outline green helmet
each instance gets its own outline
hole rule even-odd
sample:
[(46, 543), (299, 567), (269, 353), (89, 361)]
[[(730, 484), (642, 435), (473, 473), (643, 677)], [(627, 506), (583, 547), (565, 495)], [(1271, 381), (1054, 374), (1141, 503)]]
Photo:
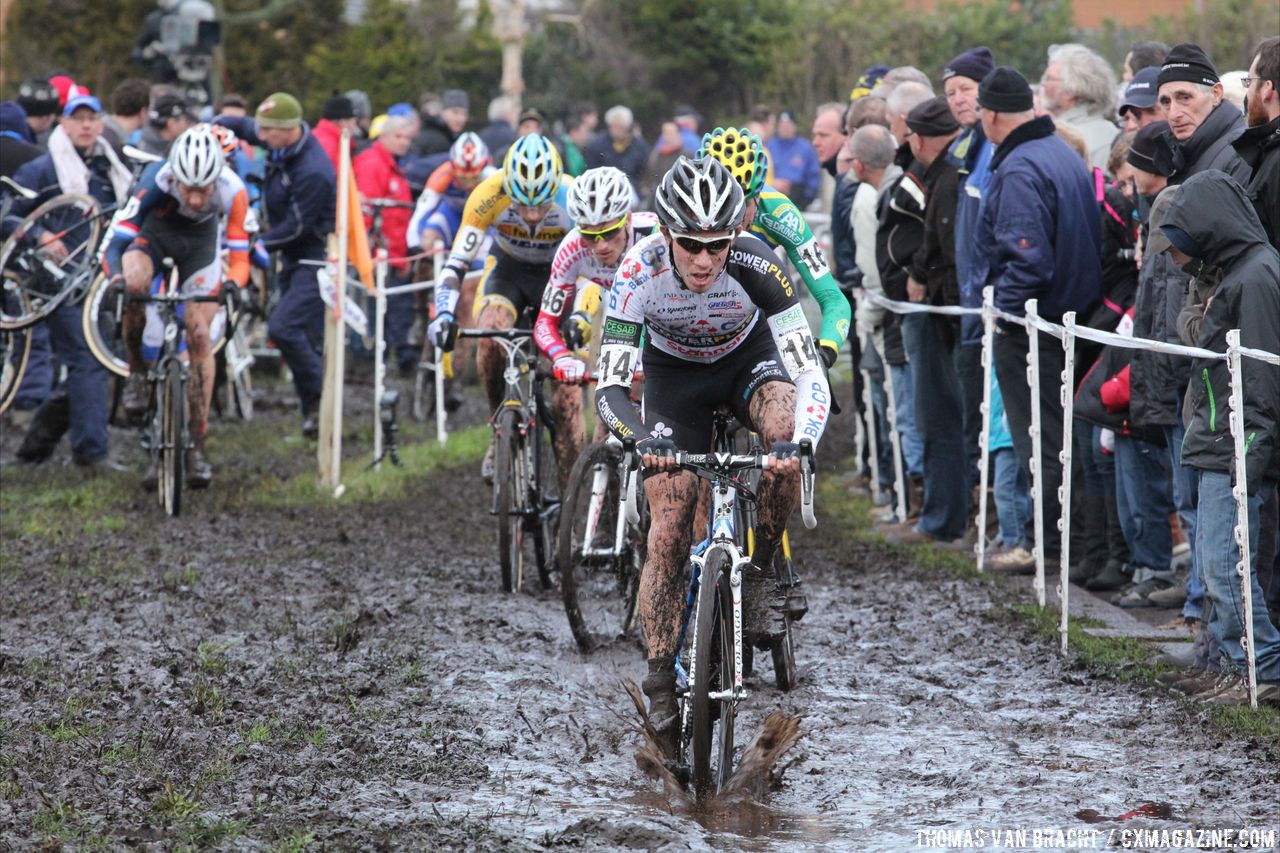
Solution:
[(727, 168), (742, 188), (746, 199), (757, 197), (764, 187), (768, 170), (768, 159), (766, 149), (758, 136), (745, 128), (738, 129), (717, 127), (703, 136), (697, 157), (711, 156)]

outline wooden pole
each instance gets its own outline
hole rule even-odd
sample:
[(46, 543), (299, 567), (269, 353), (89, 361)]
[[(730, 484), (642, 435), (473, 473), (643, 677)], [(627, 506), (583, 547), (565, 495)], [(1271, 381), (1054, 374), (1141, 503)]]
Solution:
[(344, 390), (345, 350), (344, 306), (348, 257), (350, 169), (350, 130), (344, 130), (341, 137), (337, 193), (337, 218), (336, 247), (331, 247), (330, 258), (336, 253), (337, 267), (334, 276), (333, 310), (326, 313), (324, 345), (324, 378), (319, 415), (319, 441), (317, 449), (319, 484), (321, 488), (333, 489), (336, 498), (344, 491), (341, 483), (342, 415)]

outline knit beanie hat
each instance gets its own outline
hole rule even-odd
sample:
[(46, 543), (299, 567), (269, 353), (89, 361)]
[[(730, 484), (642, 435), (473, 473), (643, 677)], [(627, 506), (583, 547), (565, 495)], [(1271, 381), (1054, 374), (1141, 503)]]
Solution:
[(855, 82), (850, 94), (850, 101), (854, 101), (866, 96), (878, 85), (890, 69), (885, 65), (874, 65), (863, 71)]
[(355, 89), (346, 92), (345, 95), (349, 100), (352, 106), (354, 114), (357, 118), (370, 118), (372, 115), (371, 101), (367, 93), (362, 90)]
[(354, 118), (356, 114), (351, 98), (335, 93), (323, 104), (321, 118), (333, 121)]
[(954, 76), (966, 77), (977, 82), (982, 81), (995, 67), (993, 56), (989, 48), (985, 46), (979, 46), (971, 49), (954, 58), (943, 70), (941, 78), (944, 82)]
[(16, 101), (6, 101), (0, 104), (0, 134), (20, 137), (24, 141), (31, 143), (36, 142), (27, 122), (27, 114), (21, 105)]
[(1163, 86), (1166, 82), (1185, 81), (1211, 86), (1219, 82), (1219, 77), (1213, 64), (1199, 45), (1192, 43), (1181, 43), (1171, 48), (1160, 71), (1157, 86)]
[(910, 111), (906, 118), (906, 123), (911, 130), (921, 137), (936, 137), (947, 136), (958, 131), (960, 127), (950, 110), (946, 98), (942, 96), (937, 96), (918, 105)]
[(1007, 66), (1001, 66), (994, 69), (981, 80), (979, 88), (978, 102), (982, 109), (1005, 113), (1017, 113), (1033, 110), (1033, 96), (1029, 83), (1022, 74), (1015, 69)]
[(23, 82), (19, 88), (17, 100), (29, 117), (36, 118), (58, 114), (60, 107), (60, 96), (58, 91), (48, 80), (40, 79), (31, 79)]
[(295, 97), (287, 93), (278, 92), (270, 95), (259, 104), (255, 114), (255, 120), (258, 127), (273, 129), (292, 129), (300, 126), (302, 122), (302, 112), (301, 105)]
[(1169, 129), (1168, 122), (1163, 120), (1146, 125), (1137, 131), (1132, 141), (1129, 151), (1126, 157), (1127, 162), (1135, 168), (1151, 174), (1169, 176), (1168, 171), (1156, 165), (1155, 159), (1157, 148), (1157, 139)]

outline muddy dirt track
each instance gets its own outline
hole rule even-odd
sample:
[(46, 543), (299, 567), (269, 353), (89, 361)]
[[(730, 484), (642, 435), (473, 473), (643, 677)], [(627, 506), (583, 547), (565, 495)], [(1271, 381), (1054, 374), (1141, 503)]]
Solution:
[[(91, 499), (65, 513), (101, 513), (103, 524), (46, 524), (39, 477), (48, 476), (61, 503), (75, 499), (76, 473), (4, 467), (0, 476), (24, 497), (6, 502), (0, 569), (0, 849), (75, 848), (366, 849), (917, 849), (920, 830), (1101, 830), (1142, 827), (1276, 827), (1280, 822), (1276, 742), (1225, 738), (1194, 709), (1153, 690), (1095, 677), (1008, 615), (1016, 588), (913, 567), (850, 542), (840, 519), (821, 512), (819, 530), (796, 537), (812, 607), (798, 633), (803, 685), (788, 696), (757, 678), (738, 730), (749, 734), (770, 709), (801, 715), (801, 741), (782, 762), (780, 782), (763, 804), (741, 803), (697, 818), (672, 809), (634, 763), (636, 717), (619, 679), (643, 677), (642, 654), (628, 647), (585, 659), (575, 651), (558, 596), (529, 583), (520, 596), (500, 595), (492, 528), (475, 458), (407, 481), (403, 491), (383, 501), (339, 503), (261, 499), (287, 477), (306, 477), (312, 447), (284, 437), (296, 429), (295, 416), (266, 409), (252, 427), (218, 422), (210, 445), (220, 479), (180, 520), (166, 521), (136, 489), (136, 473), (110, 474), (90, 486)], [(1074, 817), (1082, 808), (1117, 816), (1149, 802), (1170, 803), (1174, 817), (1090, 825)]]

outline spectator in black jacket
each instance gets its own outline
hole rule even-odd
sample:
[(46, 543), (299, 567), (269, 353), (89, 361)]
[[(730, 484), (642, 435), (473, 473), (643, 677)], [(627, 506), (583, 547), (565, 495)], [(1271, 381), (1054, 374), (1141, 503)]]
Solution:
[(592, 137), (583, 153), (587, 169), (609, 166), (617, 167), (628, 176), (637, 195), (645, 178), (649, 147), (636, 132), (632, 111), (625, 106), (617, 105), (607, 110), (604, 116), (606, 130)]
[(453, 143), (464, 130), (469, 119), (469, 97), (465, 91), (454, 89), (444, 92), (440, 100), (440, 110), (438, 116), (426, 110), (420, 110), (422, 129), (414, 139), (412, 153), (419, 158), (448, 151)]
[(11, 177), (22, 164), (42, 155), (43, 149), (36, 145), (28, 125), (25, 110), (15, 101), (0, 102), (0, 176)]
[[(1225, 353), (1227, 330), (1239, 329), (1241, 346), (1274, 351), (1280, 338), (1280, 255), (1270, 246), (1243, 188), (1226, 174), (1212, 169), (1189, 178), (1178, 190), (1161, 227), (1174, 261), (1198, 275), (1202, 267), (1214, 267), (1222, 273), (1221, 283), (1205, 307), (1197, 341), (1199, 347)], [(1244, 681), (1243, 617), (1236, 566), (1240, 553), (1233, 536), (1237, 514), (1234, 487), (1234, 441), (1226, 423), (1231, 382), (1226, 362), (1216, 359), (1196, 359), (1187, 402), (1191, 415), (1183, 445), (1182, 462), (1199, 470), (1198, 521), (1196, 560), (1206, 588), (1207, 626), (1227, 656), (1226, 677), (1196, 697), (1214, 704), (1243, 704), (1248, 701)], [(1252, 358), (1241, 359), (1246, 490), (1248, 498), (1250, 564), (1257, 546), (1258, 510), (1280, 473), (1276, 442), (1280, 437), (1280, 368)], [(1258, 700), (1280, 697), (1280, 633), (1270, 621), (1255, 569), (1251, 580)]]
[[(960, 385), (954, 359), (960, 330), (957, 319), (923, 314), (914, 335), (905, 336), (914, 379), (914, 410), (916, 427), (923, 444), (923, 502), (919, 522), (892, 538), (901, 541), (956, 542), (964, 535), (968, 516), (969, 490), (963, 429), (956, 429), (963, 421)], [(934, 305), (958, 305), (956, 268), (955, 225), (959, 168), (945, 153), (962, 129), (950, 111), (946, 97), (935, 97), (916, 106), (907, 114), (908, 143), (915, 159), (925, 168), (922, 178), (924, 197), (923, 240), (910, 261), (907, 291), (909, 300)]]
[(1248, 191), (1254, 207), (1273, 247), (1280, 249), (1280, 36), (1273, 36), (1262, 42), (1257, 49), (1249, 71), (1246, 106), (1247, 129), (1233, 144), (1240, 157), (1252, 170)]
[(1170, 175), (1170, 183), (1177, 184), (1206, 169), (1217, 169), (1228, 173), (1243, 185), (1249, 183), (1250, 169), (1230, 145), (1245, 129), (1244, 117), (1236, 106), (1223, 98), (1223, 86), (1212, 63), (1198, 45), (1186, 43), (1175, 46), (1170, 52), (1158, 78), (1158, 99), (1171, 129), (1160, 138), (1156, 161), (1161, 169)]

